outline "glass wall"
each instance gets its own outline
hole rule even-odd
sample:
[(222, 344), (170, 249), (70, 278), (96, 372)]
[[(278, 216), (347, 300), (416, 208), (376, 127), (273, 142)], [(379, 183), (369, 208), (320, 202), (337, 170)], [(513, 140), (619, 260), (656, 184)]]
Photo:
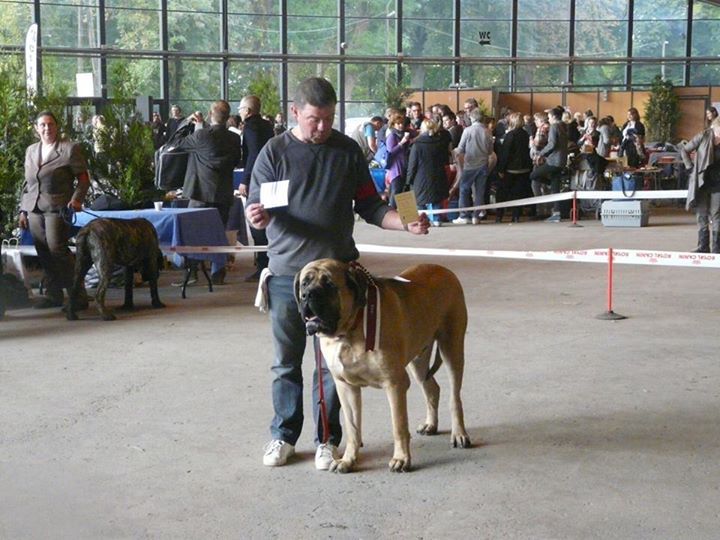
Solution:
[(25, 35), (28, 28), (33, 22), (33, 4), (29, 2), (17, 2), (0, 0), (0, 45), (10, 46), (23, 44), (25, 39)]
[[(703, 2), (695, 2), (693, 6), (692, 41), (692, 55), (699, 57), (720, 57), (720, 6)], [(694, 85), (720, 84), (720, 64), (694, 63), (691, 66), (690, 79), (689, 84)]]
[[(577, 57), (585, 59), (600, 58), (623, 58), (627, 56), (629, 19), (627, 0), (607, 0), (603, 2), (592, 0), (576, 0), (576, 15), (574, 30), (574, 52)], [(581, 63), (574, 65), (573, 84), (579, 86), (586, 86), (590, 89), (597, 88), (622, 88), (625, 83), (626, 63)]]
[(217, 97), (237, 101), (260, 81), (278, 95), (284, 110), (299, 79), (312, 75), (328, 77), (336, 86), (349, 117), (383, 109), (385, 81), (397, 82), (414, 89), (485, 88), (520, 91), (532, 89), (621, 89), (646, 87), (658, 74), (677, 84), (720, 85), (720, 6), (700, 0), (537, 0), (292, 0), (0, 0), (0, 50), (7, 55), (21, 51), (27, 27), (39, 12), (42, 77), (44, 88), (65, 88), (73, 95), (81, 78), (92, 97), (112, 97), (114, 90), (108, 72), (119, 62), (124, 62), (138, 92), (155, 97), (165, 107), (177, 101), (191, 108), (203, 108)]
[(653, 62), (646, 62), (633, 66), (632, 79), (632, 84), (649, 84), (658, 74), (678, 85), (684, 84), (684, 64), (666, 62), (665, 59), (675, 57), (685, 57), (687, 34), (687, 14), (688, 6), (686, 0), (635, 0), (633, 40), (633, 56), (654, 58)]
[(280, 53), (281, 36), (280, 9), (278, 2), (262, 2), (255, 0), (235, 0), (229, 3), (228, 19), (229, 37), (229, 49), (233, 51), (249, 51), (257, 53)]

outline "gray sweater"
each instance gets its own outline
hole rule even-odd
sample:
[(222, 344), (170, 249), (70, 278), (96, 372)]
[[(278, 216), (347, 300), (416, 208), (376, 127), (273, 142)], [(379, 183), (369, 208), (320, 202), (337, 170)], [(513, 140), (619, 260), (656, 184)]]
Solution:
[(266, 231), (268, 239), (269, 268), (274, 275), (293, 275), (309, 262), (321, 258), (334, 258), (347, 262), (357, 259), (359, 255), (352, 237), (355, 211), (368, 222), (380, 226), (385, 215), (391, 209), (379, 198), (360, 147), (350, 138), (334, 130), (326, 143), (312, 144), (299, 141), (290, 130), (268, 141), (260, 152), (252, 173), (248, 200), (248, 204), (260, 202), (260, 183), (289, 180), (288, 207), (268, 209), (271, 219)]
[(565, 167), (567, 163), (567, 157), (568, 153), (567, 146), (568, 142), (567, 131), (567, 126), (562, 122), (551, 123), (548, 138), (548, 143), (542, 150), (539, 155), (546, 158), (546, 164), (557, 167)]

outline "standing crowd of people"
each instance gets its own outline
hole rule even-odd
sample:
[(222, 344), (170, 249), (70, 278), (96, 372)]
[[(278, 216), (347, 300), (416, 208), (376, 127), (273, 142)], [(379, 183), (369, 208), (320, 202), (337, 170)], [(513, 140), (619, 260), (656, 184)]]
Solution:
[[(352, 135), (361, 147), (367, 163), (386, 169), (384, 196), (393, 207), (396, 193), (413, 189), (419, 208), (434, 210), (454, 204), (455, 197), (461, 209), (489, 203), (491, 193), (495, 193), (495, 202), (502, 202), (559, 192), (567, 175), (568, 157), (581, 155), (593, 170), (601, 173), (611, 152), (626, 155), (631, 166), (638, 167), (647, 163), (648, 153), (644, 147), (645, 129), (636, 108), (629, 108), (626, 122), (618, 128), (612, 115), (597, 119), (591, 110), (573, 113), (560, 106), (530, 116), (508, 109), (502, 109), (498, 120), (483, 113), (475, 98), (465, 100), (462, 110), (454, 112), (445, 104), (435, 104), (425, 110), (419, 102), (409, 102), (403, 111), (388, 108), (382, 116), (375, 116), (358, 126)], [(549, 214), (541, 215), (544, 209), (513, 207), (510, 221), (519, 222), (524, 210), (529, 219), (545, 218), (550, 222), (561, 222), (560, 204), (555, 201)], [(462, 210), (454, 224), (478, 224), (487, 216), (483, 210)], [(432, 226), (440, 226), (445, 222), (441, 215), (431, 213)], [(496, 222), (502, 222), (506, 213), (499, 209), (495, 215)]]

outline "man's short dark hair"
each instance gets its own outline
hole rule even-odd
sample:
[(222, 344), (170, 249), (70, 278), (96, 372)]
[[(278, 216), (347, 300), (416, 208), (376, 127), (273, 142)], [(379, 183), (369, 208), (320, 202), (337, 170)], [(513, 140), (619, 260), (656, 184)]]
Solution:
[(312, 77), (301, 82), (296, 91), (294, 97), (294, 103), (296, 107), (301, 108), (308, 104), (312, 106), (320, 108), (337, 105), (337, 95), (331, 83), (324, 78)]
[(35, 124), (41, 117), (46, 116), (51, 117), (56, 125), (58, 124), (58, 121), (55, 115), (51, 111), (47, 110), (43, 110), (38, 113), (35, 117)]
[(370, 122), (374, 123), (377, 122), (383, 122), (383, 118), (379, 116), (373, 116), (370, 120)]
[(550, 109), (549, 114), (551, 114), (554, 118), (558, 119), (562, 119), (562, 116), (565, 110), (560, 107), (556, 107), (552, 109)]

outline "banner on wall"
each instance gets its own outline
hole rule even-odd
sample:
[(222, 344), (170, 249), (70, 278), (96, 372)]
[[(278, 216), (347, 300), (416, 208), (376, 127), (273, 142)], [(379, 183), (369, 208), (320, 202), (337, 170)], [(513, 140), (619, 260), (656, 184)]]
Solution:
[(26, 87), (28, 95), (33, 95), (37, 93), (38, 89), (37, 48), (38, 50), (38, 25), (34, 22), (29, 28), (26, 35), (25, 46)]

